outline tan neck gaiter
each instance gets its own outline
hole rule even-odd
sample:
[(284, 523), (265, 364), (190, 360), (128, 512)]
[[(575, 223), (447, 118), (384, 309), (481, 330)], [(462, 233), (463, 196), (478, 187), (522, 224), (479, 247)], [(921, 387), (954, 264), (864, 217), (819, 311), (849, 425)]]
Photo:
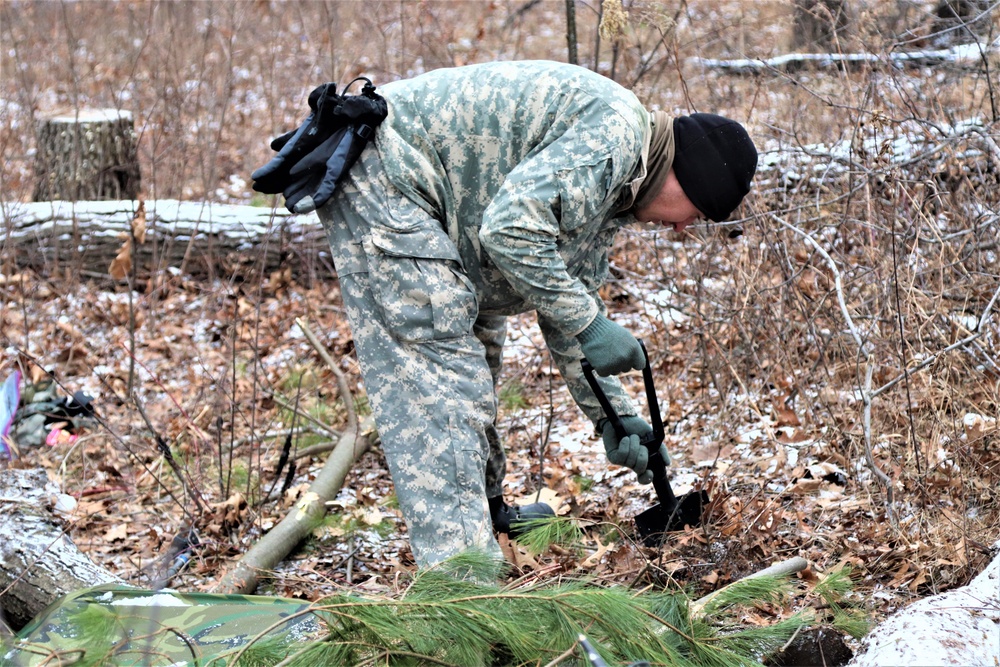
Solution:
[(634, 214), (636, 210), (643, 208), (653, 201), (660, 192), (673, 163), (674, 149), (673, 123), (671, 117), (663, 111), (654, 111), (651, 115), (652, 133), (646, 166), (647, 174), (640, 186), (631, 210)]

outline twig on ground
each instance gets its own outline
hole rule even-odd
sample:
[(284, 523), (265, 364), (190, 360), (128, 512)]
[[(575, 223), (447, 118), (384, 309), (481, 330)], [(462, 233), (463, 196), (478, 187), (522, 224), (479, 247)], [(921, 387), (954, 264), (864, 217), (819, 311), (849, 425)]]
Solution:
[(739, 581), (743, 581), (764, 576), (781, 576), (794, 574), (804, 570), (809, 566), (809, 562), (805, 558), (799, 557), (794, 557), (789, 559), (775, 563), (761, 570), (729, 584), (691, 603), (690, 607), (693, 613), (698, 613), (704, 608), (706, 604), (720, 593)]

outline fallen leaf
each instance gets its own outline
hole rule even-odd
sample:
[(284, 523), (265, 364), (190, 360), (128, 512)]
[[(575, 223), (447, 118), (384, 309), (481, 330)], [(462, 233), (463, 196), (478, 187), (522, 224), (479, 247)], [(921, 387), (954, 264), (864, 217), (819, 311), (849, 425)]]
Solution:
[(776, 424), (779, 426), (800, 426), (801, 422), (793, 410), (782, 407), (775, 407), (775, 414)]
[(376, 507), (368, 507), (361, 511), (361, 519), (364, 524), (372, 526), (377, 525), (382, 522), (383, 518), (384, 518), (382, 512)]
[(610, 541), (606, 544), (602, 543), (599, 537), (595, 538), (597, 546), (597, 551), (589, 556), (580, 563), (581, 566), (587, 568), (591, 568), (599, 565), (604, 555), (614, 547), (616, 546), (616, 542)]
[(140, 245), (145, 242), (146, 230), (146, 213), (144, 200), (140, 200), (135, 214), (131, 223), (133, 236)]
[(114, 526), (107, 531), (104, 536), (106, 541), (111, 542), (119, 540), (124, 540), (127, 536), (127, 528), (125, 524), (119, 524)]
[(109, 267), (109, 273), (114, 280), (125, 280), (131, 272), (132, 263), (131, 262), (131, 238), (125, 237), (123, 244), (119, 250), (117, 255), (112, 261)]

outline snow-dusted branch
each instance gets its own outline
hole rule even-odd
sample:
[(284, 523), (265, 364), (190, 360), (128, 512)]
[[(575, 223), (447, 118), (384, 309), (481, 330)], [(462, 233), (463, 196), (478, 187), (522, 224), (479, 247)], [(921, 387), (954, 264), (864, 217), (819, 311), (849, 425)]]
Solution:
[(836, 292), (839, 306), (854, 340), (863, 356), (867, 359), (869, 353), (857, 328), (854, 323), (844, 297), (841, 275), (835, 261), (824, 248), (807, 233), (772, 213), (770, 217), (784, 227), (797, 234), (807, 241), (826, 261), (834, 276)]
[(968, 68), (981, 66), (984, 55), (1000, 48), (1000, 40), (985, 44), (965, 44), (945, 49), (923, 50), (882, 54), (866, 53), (792, 53), (766, 58), (717, 59), (697, 57), (690, 60), (693, 64), (709, 69), (721, 70), (730, 74), (742, 75), (751, 74), (755, 75), (771, 72), (788, 72), (809, 67), (817, 69), (850, 69), (864, 65), (877, 66), (886, 64), (899, 69), (907, 67), (923, 67), (935, 65), (953, 65)]
[(869, 468), (882, 484), (886, 491), (888, 512), (892, 515), (893, 492), (891, 478), (877, 466), (873, 456), (871, 429), (871, 416), (872, 400), (871, 387), (874, 365), (871, 361), (871, 355), (851, 317), (844, 295), (840, 273), (836, 263), (820, 244), (804, 231), (792, 225), (775, 215), (771, 215), (772, 219), (807, 240), (828, 263), (835, 278), (835, 289), (840, 307), (846, 323), (858, 347), (859, 353), (866, 366), (865, 380), (860, 390), (863, 403), (863, 412), (862, 423), (865, 440), (865, 452), (866, 462)]

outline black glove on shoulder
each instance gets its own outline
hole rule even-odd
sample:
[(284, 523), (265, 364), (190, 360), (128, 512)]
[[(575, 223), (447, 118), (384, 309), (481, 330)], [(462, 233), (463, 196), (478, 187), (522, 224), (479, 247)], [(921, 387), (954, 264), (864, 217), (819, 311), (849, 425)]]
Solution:
[(284, 193), (287, 207), (292, 213), (304, 213), (320, 207), (331, 197), (337, 184), (350, 168), (374, 133), (374, 129), (384, 120), (388, 113), (385, 99), (374, 92), (375, 88), (370, 81), (361, 77), (366, 83), (360, 95), (345, 95), (348, 85), (341, 94), (336, 93), (336, 83), (327, 83), (317, 87), (309, 95), (308, 102), (311, 112), (299, 128), (274, 139), (269, 146), (279, 153), (269, 162), (252, 173), (253, 190), (267, 194)]

